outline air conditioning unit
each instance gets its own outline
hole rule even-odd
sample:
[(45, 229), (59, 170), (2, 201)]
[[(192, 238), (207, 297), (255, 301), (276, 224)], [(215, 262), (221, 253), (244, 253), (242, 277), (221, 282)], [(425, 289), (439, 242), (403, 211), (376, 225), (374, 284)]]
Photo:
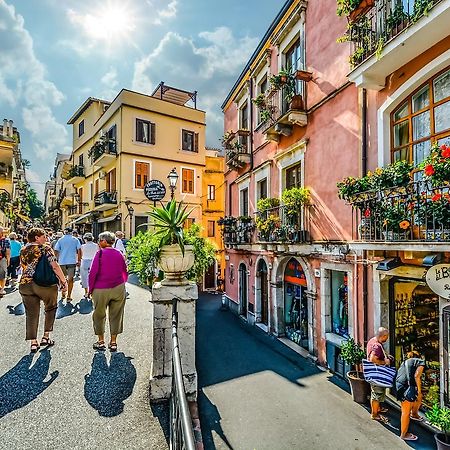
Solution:
[(99, 177), (100, 179), (104, 179), (106, 176), (106, 172), (102, 170), (100, 171), (99, 172)]

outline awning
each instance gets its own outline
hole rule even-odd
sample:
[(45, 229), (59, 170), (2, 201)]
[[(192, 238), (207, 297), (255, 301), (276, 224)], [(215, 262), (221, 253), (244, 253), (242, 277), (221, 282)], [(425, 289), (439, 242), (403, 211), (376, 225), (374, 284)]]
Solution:
[(410, 278), (423, 281), (425, 280), (425, 276), (428, 269), (427, 267), (419, 266), (406, 265), (402, 265), (388, 271), (381, 272), (387, 275), (406, 278)]
[(113, 221), (118, 220), (118, 216), (116, 215), (112, 216), (111, 216), (103, 218), (98, 219), (98, 223), (102, 223), (109, 222)]
[[(80, 223), (83, 219), (87, 219), (91, 214), (91, 212), (89, 212), (82, 215), (70, 222), (70, 224), (73, 224)], [(87, 222), (86, 220), (85, 222)]]
[(28, 222), (32, 220), (29, 217), (16, 212), (15, 214), (21, 219), (26, 222)]

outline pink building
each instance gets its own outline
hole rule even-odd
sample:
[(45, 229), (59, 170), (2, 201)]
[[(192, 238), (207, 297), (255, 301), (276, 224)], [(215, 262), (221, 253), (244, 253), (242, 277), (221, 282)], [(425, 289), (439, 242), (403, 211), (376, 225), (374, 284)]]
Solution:
[[(225, 279), (226, 297), (230, 308), (251, 323), (318, 358), (319, 362), (342, 374), (346, 370), (339, 356), (341, 343), (350, 336), (364, 344), (380, 325), (391, 330), (390, 349), (398, 365), (408, 350), (418, 348), (432, 363), (428, 383), (447, 393), (443, 380), (449, 364), (443, 358), (443, 339), (438, 317), (446, 314), (447, 301), (432, 292), (422, 278), (429, 265), (449, 262), (450, 226), (429, 212), (431, 195), (438, 193), (444, 198), (449, 191), (435, 185), (428, 193), (420, 168), (414, 168), (408, 187), (385, 189), (343, 201), (338, 195), (337, 183), (348, 176), (359, 177), (398, 161), (407, 161), (415, 166), (425, 159), (434, 143), (444, 144), (450, 137), (450, 40), (445, 23), (450, 13), (450, 0), (430, 1), (430, 12), (425, 16), (418, 1), (375, 0), (375, 5), (349, 23), (349, 42), (337, 43), (338, 38), (346, 34), (348, 21), (336, 14), (336, 0), (309, 1), (288, 0), (272, 23), (223, 103), (225, 136), (227, 197), (222, 229), (227, 250)], [(429, 351), (421, 343), (425, 335), (417, 323), (433, 323)], [(392, 213), (404, 207), (399, 222), (407, 230), (393, 227)], [(420, 208), (409, 196), (418, 190), (424, 195)], [(412, 311), (401, 315), (397, 312), (403, 307)]]

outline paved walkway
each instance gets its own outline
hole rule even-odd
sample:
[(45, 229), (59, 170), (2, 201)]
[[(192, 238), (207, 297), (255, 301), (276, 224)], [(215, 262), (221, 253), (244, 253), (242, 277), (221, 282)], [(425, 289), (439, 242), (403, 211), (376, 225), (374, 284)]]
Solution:
[(220, 311), (220, 296), (203, 296), (199, 302), (197, 312), (197, 367), (199, 378), (199, 406), (204, 444), (206, 449), (263, 450), (316, 450), (359, 450), (381, 449), (385, 450), (414, 448), (421, 449), (436, 449), (433, 437), (415, 423), (410, 430), (421, 438), (409, 446), (398, 438), (398, 412), (391, 412), (391, 425), (385, 427), (371, 420), (367, 409), (353, 402), (346, 390), (347, 385), (329, 373), (318, 370), (310, 361), (301, 357), (274, 338), (267, 335), (256, 327), (250, 326), (231, 313)]
[[(136, 286), (128, 285), (129, 296), (125, 312), (124, 334), (118, 339), (119, 351), (115, 354), (94, 352), (91, 345), (95, 340), (92, 329), (91, 304), (85, 300), (76, 302), (76, 309), (59, 307), (53, 336), (57, 344), (52, 348), (30, 356), (28, 343), (24, 342), (25, 318), (18, 291), (11, 293), (0, 299), (0, 322), (3, 335), (0, 362), (0, 449), (53, 449), (119, 449), (166, 449), (167, 411), (162, 408), (152, 412), (148, 398), (148, 383), (150, 371), (150, 305), (148, 301), (148, 292)], [(82, 298), (80, 284), (76, 281), (75, 299)]]

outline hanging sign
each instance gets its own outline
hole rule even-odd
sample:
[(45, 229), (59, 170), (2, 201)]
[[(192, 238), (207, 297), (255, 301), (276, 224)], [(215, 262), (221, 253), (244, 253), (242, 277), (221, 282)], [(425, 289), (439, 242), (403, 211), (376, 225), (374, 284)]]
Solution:
[(426, 276), (426, 281), (431, 290), (440, 296), (446, 299), (450, 300), (450, 264), (440, 264), (433, 266), (427, 271)]
[(145, 184), (144, 189), (145, 196), (150, 200), (155, 202), (163, 199), (166, 193), (166, 189), (164, 185), (161, 181), (157, 180), (150, 180)]

